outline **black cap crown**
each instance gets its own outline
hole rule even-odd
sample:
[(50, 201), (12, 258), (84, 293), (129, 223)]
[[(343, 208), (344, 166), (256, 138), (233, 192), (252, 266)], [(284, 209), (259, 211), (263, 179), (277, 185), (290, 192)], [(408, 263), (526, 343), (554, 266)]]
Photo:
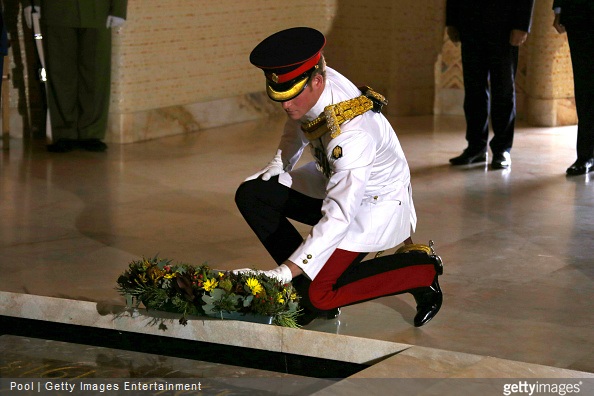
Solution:
[(271, 99), (280, 102), (289, 100), (300, 94), (305, 87), (312, 73), (315, 69), (321, 57), (321, 52), (326, 42), (324, 35), (316, 29), (305, 27), (295, 27), (278, 32), (265, 39), (254, 48), (250, 55), (250, 62), (265, 72), (267, 92)]

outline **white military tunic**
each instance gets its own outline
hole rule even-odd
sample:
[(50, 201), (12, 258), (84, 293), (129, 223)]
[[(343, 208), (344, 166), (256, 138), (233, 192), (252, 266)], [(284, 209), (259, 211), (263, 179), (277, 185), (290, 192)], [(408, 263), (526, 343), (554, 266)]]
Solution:
[[(288, 120), (279, 146), (285, 170), (279, 177), (279, 182), (284, 185), (311, 197), (323, 199), (322, 218), (312, 229), (304, 241), (289, 259), (300, 267), (312, 281), (337, 248), (357, 252), (371, 252), (389, 249), (401, 243), (410, 236), (416, 225), (416, 215), (412, 199), (409, 168), (402, 149), (393, 128), (382, 114), (370, 111), (340, 125), (341, 134), (332, 139), (329, 132), (310, 143), (301, 130), (301, 122), (311, 121), (321, 114), (326, 106), (361, 96), (360, 90), (346, 78), (331, 68), (327, 68), (325, 88), (317, 103), (300, 121)], [(324, 155), (329, 173), (327, 177), (322, 171), (324, 159), (309, 163), (296, 169), (294, 167), (308, 144), (312, 150)]]

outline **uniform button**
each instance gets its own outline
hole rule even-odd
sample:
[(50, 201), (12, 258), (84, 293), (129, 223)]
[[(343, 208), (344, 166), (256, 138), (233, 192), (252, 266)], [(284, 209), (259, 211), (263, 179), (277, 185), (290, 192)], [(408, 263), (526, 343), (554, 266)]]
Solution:
[(310, 255), (309, 253), (307, 256), (307, 259), (311, 259), (312, 257), (311, 253)]
[(307, 264), (308, 262), (307, 258), (306, 260), (305, 258), (302, 262), (303, 264)]

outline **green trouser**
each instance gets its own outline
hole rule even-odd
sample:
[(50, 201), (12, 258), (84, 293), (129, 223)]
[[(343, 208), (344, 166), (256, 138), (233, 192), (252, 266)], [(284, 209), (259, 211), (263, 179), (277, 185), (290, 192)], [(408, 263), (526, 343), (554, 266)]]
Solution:
[(111, 30), (106, 28), (76, 28), (44, 25), (43, 40), (45, 47), (46, 64), (48, 80), (48, 100), (53, 140), (66, 139), (82, 140), (87, 139), (104, 139), (107, 126), (110, 93), (111, 51)]

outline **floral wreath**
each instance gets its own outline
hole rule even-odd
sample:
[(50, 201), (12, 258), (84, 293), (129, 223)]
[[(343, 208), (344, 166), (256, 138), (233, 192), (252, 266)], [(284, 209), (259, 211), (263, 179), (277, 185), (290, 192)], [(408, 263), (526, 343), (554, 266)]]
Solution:
[(129, 267), (118, 279), (116, 290), (126, 298), (128, 308), (138, 308), (141, 303), (149, 310), (156, 310), (182, 314), (179, 323), (186, 325), (188, 316), (201, 316), (222, 317), (222, 313), (235, 313), (246, 316), (250, 315), (272, 317), (272, 324), (287, 327), (299, 327), (295, 318), (300, 314), (299, 297), (291, 283), (282, 283), (255, 270), (242, 273), (215, 271), (205, 264), (197, 267), (187, 264), (172, 265), (171, 260), (161, 259), (156, 256), (152, 258), (144, 258), (130, 262)]

